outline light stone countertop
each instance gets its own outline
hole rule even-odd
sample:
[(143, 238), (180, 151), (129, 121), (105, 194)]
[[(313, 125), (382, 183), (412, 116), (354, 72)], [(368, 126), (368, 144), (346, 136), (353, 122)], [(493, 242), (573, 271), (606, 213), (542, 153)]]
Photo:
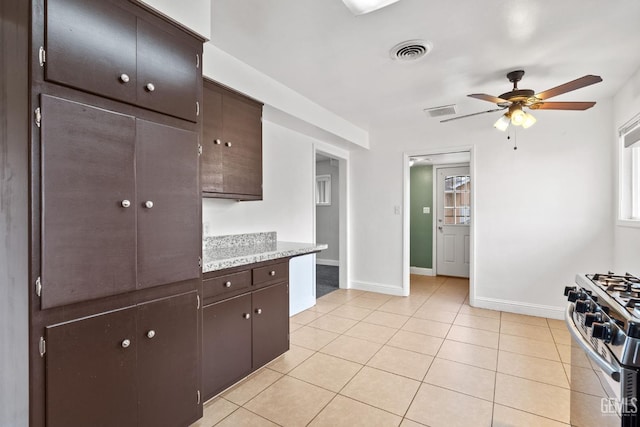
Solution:
[(276, 241), (277, 237), (275, 232), (269, 233), (257, 233), (229, 236), (206, 237), (203, 241), (203, 273), (215, 271), (254, 263), (282, 258), (304, 255), (327, 249), (328, 245), (307, 243)]

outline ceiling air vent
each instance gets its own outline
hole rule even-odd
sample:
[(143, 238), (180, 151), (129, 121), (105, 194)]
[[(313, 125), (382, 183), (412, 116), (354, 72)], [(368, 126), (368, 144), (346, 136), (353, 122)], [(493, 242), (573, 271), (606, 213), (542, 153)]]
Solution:
[(411, 61), (416, 60), (428, 54), (432, 48), (432, 43), (420, 40), (410, 40), (398, 44), (390, 50), (390, 55), (392, 59), (404, 61)]
[(431, 117), (439, 117), (447, 115), (451, 115), (456, 114), (456, 108), (455, 104), (450, 104), (452, 105), (447, 105), (443, 106), (427, 108), (423, 110), (426, 113)]

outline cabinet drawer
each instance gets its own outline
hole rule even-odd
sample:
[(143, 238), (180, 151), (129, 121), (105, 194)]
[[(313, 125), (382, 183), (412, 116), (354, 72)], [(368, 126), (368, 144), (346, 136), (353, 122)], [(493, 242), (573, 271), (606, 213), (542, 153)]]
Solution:
[(209, 279), (203, 281), (203, 295), (205, 302), (210, 298), (226, 293), (235, 292), (244, 289), (248, 289), (251, 284), (251, 272), (249, 270)]
[(284, 281), (288, 281), (289, 274), (288, 273), (288, 261), (263, 267), (253, 269), (253, 279), (252, 281), (253, 285), (261, 285), (275, 283)]

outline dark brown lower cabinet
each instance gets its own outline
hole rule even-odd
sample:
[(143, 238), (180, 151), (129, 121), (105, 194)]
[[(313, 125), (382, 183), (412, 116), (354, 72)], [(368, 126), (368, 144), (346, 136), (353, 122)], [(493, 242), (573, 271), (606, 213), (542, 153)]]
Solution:
[(289, 349), (289, 311), (288, 282), (282, 282), (205, 306), (203, 310), (203, 395), (205, 400), (211, 398), (255, 370), (263, 366)]
[(248, 374), (252, 368), (252, 332), (251, 305), (251, 294), (246, 294), (203, 307), (203, 329), (204, 333), (203, 346), (203, 388), (205, 400), (212, 397)]
[(196, 291), (82, 319), (46, 327), (46, 423), (47, 427), (104, 426), (179, 426), (188, 425), (199, 417), (198, 388), (198, 348), (197, 344), (198, 322), (197, 296)]

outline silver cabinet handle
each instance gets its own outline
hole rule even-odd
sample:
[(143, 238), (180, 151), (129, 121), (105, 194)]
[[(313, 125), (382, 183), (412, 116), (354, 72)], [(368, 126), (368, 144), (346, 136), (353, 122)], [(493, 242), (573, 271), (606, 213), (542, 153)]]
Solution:
[(259, 308), (255, 310), (255, 313), (259, 315), (262, 314), (262, 310)]
[(215, 145), (219, 145), (221, 144), (221, 140), (220, 139), (216, 139), (213, 141)]
[(144, 207), (148, 209), (151, 209), (154, 205), (155, 204), (151, 201), (147, 201), (144, 203)]
[(244, 319), (250, 319), (251, 317), (252, 316), (248, 313), (244, 313), (243, 316)]
[(232, 145), (232, 143), (231, 142), (227, 142), (224, 144), (228, 147), (231, 147)]
[(232, 282), (230, 281), (228, 281), (224, 283), (224, 287), (229, 288), (232, 286)]
[(155, 87), (153, 83), (148, 83), (145, 85), (145, 89), (149, 92), (153, 92), (155, 89)]
[(130, 78), (128, 74), (124, 73), (122, 73), (119, 77), (120, 82), (125, 84), (129, 82), (130, 80)]
[(121, 205), (123, 208), (127, 208), (130, 207), (131, 204), (130, 201), (125, 199), (126, 200), (122, 200)]
[(147, 338), (151, 339), (155, 337), (155, 333), (156, 334), (154, 330), (149, 330), (146, 335), (147, 337)]
[(271, 276), (275, 276), (276, 272), (273, 270), (269, 272), (270, 277)]
[(130, 346), (131, 342), (129, 339), (124, 339), (121, 344), (122, 347), (124, 348), (128, 348)]

